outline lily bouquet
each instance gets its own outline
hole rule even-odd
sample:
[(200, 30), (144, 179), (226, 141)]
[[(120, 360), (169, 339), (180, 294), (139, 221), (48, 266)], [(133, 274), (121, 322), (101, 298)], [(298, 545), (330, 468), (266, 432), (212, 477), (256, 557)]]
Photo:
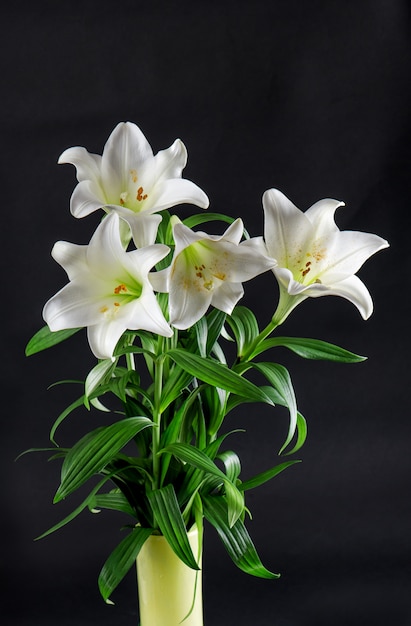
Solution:
[[(336, 294), (352, 302), (366, 320), (374, 309), (368, 290), (355, 273), (369, 257), (389, 244), (374, 234), (338, 230), (333, 213), (344, 203), (331, 199), (321, 200), (303, 213), (277, 189), (270, 189), (262, 195), (265, 220), (264, 237), (250, 237), (241, 220), (218, 213), (200, 212), (181, 221), (170, 209), (185, 202), (206, 210), (209, 203), (206, 194), (194, 183), (181, 177), (188, 153), (180, 139), (155, 155), (140, 129), (130, 122), (118, 124), (110, 136), (100, 157), (79, 146), (65, 150), (58, 161), (76, 166), (78, 183), (71, 197), (71, 213), (79, 219), (101, 209), (103, 217), (87, 246), (58, 241), (51, 255), (66, 271), (69, 281), (43, 308), (46, 325), (29, 342), (26, 351), (29, 356), (69, 338), (82, 328), (87, 328), (88, 342), (97, 362), (85, 379), (80, 397), (61, 413), (50, 430), (53, 458), (62, 459), (61, 481), (53, 500), (57, 504), (98, 475), (83, 503), (42, 537), (63, 526), (84, 510), (113, 509), (131, 517), (125, 535), (104, 564), (99, 577), (99, 589), (106, 602), (132, 565), (150, 535), (162, 535), (179, 559), (190, 568), (198, 569), (198, 554), (193, 554), (186, 532), (195, 524), (201, 529), (203, 517), (215, 528), (234, 563), (247, 573), (267, 579), (279, 576), (263, 566), (246, 528), (246, 492), (269, 481), (298, 460), (285, 460), (243, 480), (239, 456), (227, 446), (231, 434), (223, 429), (225, 417), (244, 402), (286, 406), (289, 416), (288, 434), (278, 454), (286, 456), (298, 452), (306, 439), (306, 422), (298, 407), (288, 369), (275, 361), (275, 348), (282, 345), (303, 358), (355, 363), (364, 358), (322, 340), (281, 336), (276, 331), (296, 306), (307, 299)], [(262, 329), (253, 311), (238, 304), (243, 295), (243, 283), (265, 272), (279, 283), (279, 301), (268, 325)], [(88, 432), (69, 449), (56, 444), (56, 430), (72, 411), (81, 407), (113, 413), (112, 423)], [(224, 234), (213, 235), (197, 229), (202, 223), (222, 221)]]

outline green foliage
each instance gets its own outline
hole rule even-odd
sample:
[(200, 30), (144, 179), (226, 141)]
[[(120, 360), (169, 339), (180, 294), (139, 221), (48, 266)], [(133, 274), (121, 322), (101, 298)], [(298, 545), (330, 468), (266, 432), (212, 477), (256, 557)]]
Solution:
[(99, 590), (104, 600), (108, 601), (112, 593), (133, 565), (141, 549), (145, 542), (154, 530), (150, 528), (135, 527), (117, 546), (107, 559), (103, 566), (98, 579)]
[(147, 417), (130, 417), (106, 427), (99, 428), (87, 434), (74, 445), (65, 457), (61, 472), (61, 482), (54, 499), (55, 503), (63, 499), (81, 486), (91, 477), (102, 472), (109, 462), (113, 460), (124, 446), (143, 429), (153, 425)]
[(242, 521), (238, 519), (232, 528), (227, 523), (227, 506), (223, 498), (219, 498), (211, 496), (204, 498), (204, 513), (206, 518), (214, 527), (217, 531), (230, 557), (238, 568), (247, 573), (261, 578), (272, 579), (278, 578), (279, 574), (272, 573), (264, 567), (258, 555), (254, 545)]
[(253, 356), (256, 356), (270, 348), (281, 346), (287, 348), (303, 358), (317, 360), (325, 360), (344, 363), (356, 363), (366, 360), (367, 357), (357, 355), (345, 349), (321, 340), (305, 338), (285, 337), (275, 337), (262, 341), (253, 352)]
[[(193, 569), (198, 569), (197, 556), (193, 554), (186, 534), (194, 522), (200, 527), (203, 516), (214, 527), (233, 562), (245, 573), (272, 580), (280, 576), (264, 568), (244, 524), (247, 492), (266, 483), (299, 461), (295, 459), (276, 464), (261, 473), (243, 478), (240, 458), (236, 452), (225, 447), (229, 432), (221, 432), (226, 416), (244, 403), (265, 404), (275, 416), (276, 404), (288, 409), (288, 432), (279, 454), (292, 455), (301, 449), (307, 437), (307, 423), (299, 411), (290, 375), (284, 366), (267, 358), (267, 353), (282, 347), (305, 359), (319, 359), (349, 363), (359, 362), (365, 358), (320, 340), (269, 336), (276, 328), (271, 323), (261, 332), (254, 312), (238, 305), (230, 315), (214, 309), (186, 331), (176, 331), (171, 339), (156, 336), (146, 331), (126, 331), (118, 344), (112, 359), (99, 360), (85, 378), (80, 395), (57, 417), (50, 432), (52, 459), (62, 460), (61, 480), (54, 499), (56, 503), (70, 496), (94, 478), (99, 477), (87, 496), (70, 514), (39, 537), (44, 537), (61, 528), (85, 510), (95, 513), (105, 510), (113, 511), (131, 521), (128, 532), (106, 560), (99, 577), (99, 589), (106, 602), (132, 566), (143, 544), (152, 533), (161, 533), (181, 560)], [(56, 442), (56, 433), (62, 422), (81, 407), (113, 414), (111, 423), (86, 432), (71, 448), (60, 448)], [(26, 353), (32, 355), (65, 340), (79, 329), (51, 333), (46, 326), (28, 343)], [(185, 220), (188, 225), (197, 225), (206, 220), (224, 219), (218, 214), (202, 214)], [(160, 239), (170, 245), (171, 228), (168, 217), (161, 226)], [(251, 426), (260, 428), (263, 437), (264, 422), (254, 416)], [(80, 381), (61, 381), (77, 385)]]
[(79, 331), (81, 328), (67, 329), (53, 332), (49, 330), (47, 325), (41, 329), (31, 338), (26, 347), (25, 352), (26, 356), (30, 356), (47, 349), (64, 341)]
[(173, 485), (169, 484), (167, 486), (149, 493), (148, 497), (160, 530), (163, 535), (167, 540), (170, 546), (179, 558), (189, 567), (196, 570), (199, 569), (191, 549), (188, 539), (185, 525)]

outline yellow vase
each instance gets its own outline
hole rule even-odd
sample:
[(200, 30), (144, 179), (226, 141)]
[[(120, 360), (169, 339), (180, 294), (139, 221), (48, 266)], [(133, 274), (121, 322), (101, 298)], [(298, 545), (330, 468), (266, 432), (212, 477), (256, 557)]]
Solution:
[[(186, 566), (175, 554), (163, 536), (152, 535), (144, 544), (137, 558), (137, 571), (140, 617), (140, 626), (178, 626), (183, 622), (182, 626), (203, 626), (202, 589), (202, 583), (201, 570), (197, 571)], [(188, 533), (188, 538), (194, 555), (201, 568), (201, 555), (199, 556), (199, 536), (198, 527), (194, 526)], [(190, 611), (193, 605), (192, 613), (185, 619)]]

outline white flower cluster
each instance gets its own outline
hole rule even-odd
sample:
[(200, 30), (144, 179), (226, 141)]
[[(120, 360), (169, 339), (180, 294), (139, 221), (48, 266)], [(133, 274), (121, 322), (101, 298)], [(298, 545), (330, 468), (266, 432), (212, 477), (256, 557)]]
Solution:
[[(229, 314), (243, 295), (242, 283), (271, 269), (280, 284), (280, 301), (273, 319), (280, 324), (297, 304), (308, 297), (338, 295), (351, 301), (366, 320), (372, 312), (372, 300), (366, 287), (355, 274), (361, 266), (372, 254), (388, 246), (388, 242), (373, 234), (339, 230), (334, 221), (335, 210), (343, 203), (330, 199), (320, 200), (303, 214), (278, 190), (270, 189), (262, 196), (265, 219), (265, 236), (243, 240), (244, 227), (240, 218), (234, 221), (220, 237), (191, 230), (175, 216), (171, 218), (174, 253), (168, 268), (155, 272), (154, 267), (168, 255), (170, 248), (156, 240), (161, 218), (160, 212), (182, 203), (191, 203), (206, 210), (209, 203), (207, 196), (198, 186), (181, 177), (187, 158), (186, 147), (178, 139), (167, 149), (155, 155), (141, 130), (133, 122), (119, 123), (110, 136), (101, 155), (91, 154), (83, 147), (68, 148), (60, 157), (59, 163), (70, 163), (76, 166), (78, 183), (71, 197), (71, 212), (76, 217), (83, 217), (98, 209), (103, 209), (106, 214), (87, 246), (60, 241), (53, 248), (53, 258), (67, 271), (69, 283), (45, 304), (43, 315), (51, 331), (87, 326), (90, 346), (97, 359), (111, 358), (116, 345), (124, 331), (142, 329), (167, 337), (173, 336), (173, 329), (187, 329), (197, 322), (211, 305)], [(155, 291), (168, 293), (168, 312), (162, 313)]]

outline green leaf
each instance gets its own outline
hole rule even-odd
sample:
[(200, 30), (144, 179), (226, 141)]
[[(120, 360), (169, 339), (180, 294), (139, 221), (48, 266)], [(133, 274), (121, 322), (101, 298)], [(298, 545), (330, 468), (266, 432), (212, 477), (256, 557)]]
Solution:
[[(16, 462), (21, 458), (27, 454), (35, 452), (56, 452), (56, 447), (48, 447), (44, 448), (31, 448), (21, 452), (14, 460)], [(67, 454), (68, 449), (57, 448), (58, 453), (63, 453), (60, 455), (63, 455), (63, 457), (66, 452)]]
[(54, 502), (62, 500), (88, 480), (92, 476), (101, 472), (104, 467), (109, 463), (126, 444), (142, 430), (154, 424), (147, 417), (129, 417), (106, 427), (99, 428), (87, 434), (74, 445), (65, 458), (61, 472), (61, 483), (55, 495)]
[(98, 410), (102, 412), (107, 412), (105, 413), (111, 412), (111, 409), (102, 404), (98, 397), (94, 397), (96, 398), (91, 398), (89, 399), (90, 405), (91, 405)]
[(106, 509), (119, 511), (135, 517), (135, 511), (132, 507), (123, 493), (118, 490), (109, 493), (101, 494), (97, 494), (89, 504), (89, 509), (98, 509), (102, 508)]
[(80, 328), (66, 329), (52, 332), (47, 325), (41, 329), (31, 338), (26, 347), (25, 352), (26, 356), (30, 356), (34, 354), (49, 348), (69, 338), (80, 330)]
[(194, 329), (196, 334), (198, 349), (201, 357), (207, 357), (207, 343), (208, 327), (207, 322), (205, 317), (201, 317), (194, 326)]
[[(205, 386), (205, 387), (201, 394), (202, 408), (206, 421), (208, 434), (212, 437), (217, 434), (227, 412), (227, 395), (229, 398), (233, 397), (224, 390), (210, 386)], [(244, 400), (243, 395), (240, 399)]]
[(227, 316), (227, 322), (230, 326), (236, 339), (237, 345), (237, 356), (241, 357), (249, 346), (253, 343), (259, 333), (259, 327), (255, 316), (253, 312), (244, 306), (236, 306), (231, 315), (232, 316)]
[(244, 525), (239, 518), (231, 529), (227, 522), (227, 506), (222, 497), (206, 496), (203, 499), (205, 517), (216, 529), (229, 555), (237, 567), (243, 571), (254, 576), (267, 579), (274, 579), (279, 578), (279, 574), (272, 573), (263, 566), (252, 541)]
[[(193, 414), (197, 415), (197, 409), (196, 405), (198, 401), (198, 396), (203, 390), (202, 385), (193, 389), (178, 409), (173, 413), (173, 417), (161, 437), (160, 442), (160, 447), (164, 448), (169, 444), (179, 440), (185, 423), (191, 420)], [(161, 467), (161, 473), (159, 485), (163, 485), (164, 483), (171, 459), (171, 454), (165, 454), (163, 457)]]
[(215, 464), (204, 452), (188, 444), (180, 443), (175, 443), (168, 446), (160, 452), (168, 452), (173, 454), (181, 460), (189, 464), (206, 473), (216, 477), (224, 483), (226, 493), (228, 508), (228, 518), (230, 527), (234, 525), (237, 520), (242, 514), (244, 510), (244, 499), (236, 487), (231, 481)]
[(148, 356), (154, 360), (156, 357), (155, 353), (140, 347), (134, 345), (126, 346), (125, 347), (119, 346), (116, 348), (113, 354), (114, 357), (117, 357), (128, 354), (144, 354)]
[(234, 222), (235, 218), (219, 213), (212, 212), (208, 212), (192, 215), (184, 219), (183, 222), (186, 226), (190, 228), (194, 228), (195, 226), (213, 221), (222, 221), (230, 224)]
[(51, 442), (57, 445), (57, 444), (54, 438), (56, 433), (57, 429), (66, 417), (74, 410), (78, 408), (84, 404), (84, 394), (82, 396), (69, 405), (67, 408), (62, 411), (55, 421), (51, 429), (49, 437)]
[[(241, 472), (241, 464), (240, 460), (238, 456), (235, 452), (229, 450), (218, 454), (217, 458), (223, 462), (225, 467), (227, 477), (235, 486), (238, 478)], [(238, 490), (242, 491), (241, 489)]]
[(307, 435), (307, 427), (306, 420), (300, 412), (297, 412), (297, 440), (293, 448), (285, 453), (286, 455), (290, 455), (296, 452), (304, 445)]
[(146, 540), (150, 537), (155, 530), (151, 528), (135, 527), (130, 534), (123, 539), (112, 552), (102, 567), (98, 580), (99, 589), (103, 599), (107, 602), (111, 594), (134, 564), (139, 553)]
[(214, 459), (217, 455), (222, 444), (229, 435), (237, 433), (243, 433), (247, 432), (243, 429), (235, 429), (225, 433), (221, 435), (216, 439), (211, 442), (204, 451), (210, 459)]
[(299, 460), (293, 460), (291, 461), (285, 462), (278, 465), (255, 476), (237, 486), (240, 491), (247, 491), (254, 488), (259, 486), (267, 482), (292, 465), (302, 462)]
[(160, 407), (161, 412), (164, 412), (167, 407), (181, 394), (182, 390), (188, 386), (192, 379), (192, 376), (182, 369), (178, 367), (174, 367), (173, 370), (167, 379), (163, 387), (162, 391)]
[(179, 366), (193, 376), (213, 386), (254, 400), (272, 404), (272, 402), (265, 393), (252, 383), (230, 369), (226, 366), (210, 358), (204, 358), (181, 349), (173, 349), (167, 353)]
[(66, 517), (55, 525), (40, 535), (34, 540), (39, 540), (49, 535), (62, 527), (71, 521), (77, 516), (86, 508), (89, 506), (98, 491), (107, 481), (111, 479), (112, 473), (101, 480), (93, 489), (90, 493), (81, 504)]
[(253, 351), (253, 357), (272, 347), (282, 346), (289, 349), (303, 358), (317, 360), (325, 360), (346, 363), (351, 363), (362, 362), (368, 358), (355, 354), (345, 349), (325, 341), (307, 338), (281, 337), (270, 338), (265, 340)]
[(282, 396), (284, 405), (288, 407), (290, 415), (288, 434), (284, 443), (279, 452), (281, 454), (285, 449), (293, 438), (297, 425), (297, 405), (295, 395), (290, 376), (287, 370), (284, 366), (274, 363), (253, 363), (252, 366), (263, 374), (272, 385), (277, 392)]
[(207, 357), (211, 353), (222, 330), (227, 316), (225, 313), (217, 309), (213, 309), (206, 317), (208, 330), (206, 352)]
[[(264, 385), (260, 385), (260, 389), (271, 399), (273, 406), (277, 405), (286, 406), (284, 399), (272, 386)], [(226, 414), (227, 414), (239, 405), (247, 403), (252, 402), (252, 400), (234, 395), (230, 395), (227, 402), (226, 407)]]
[(148, 498), (150, 502), (152, 510), (161, 532), (177, 556), (189, 567), (195, 570), (199, 568), (193, 555), (191, 547), (188, 540), (186, 528), (181, 513), (173, 485), (170, 484), (166, 486), (148, 493)]
[(85, 383), (85, 392), (84, 401), (87, 408), (89, 408), (89, 398), (94, 391), (99, 387), (101, 383), (106, 381), (116, 367), (116, 363), (110, 359), (106, 359), (100, 361), (89, 373), (86, 378)]

